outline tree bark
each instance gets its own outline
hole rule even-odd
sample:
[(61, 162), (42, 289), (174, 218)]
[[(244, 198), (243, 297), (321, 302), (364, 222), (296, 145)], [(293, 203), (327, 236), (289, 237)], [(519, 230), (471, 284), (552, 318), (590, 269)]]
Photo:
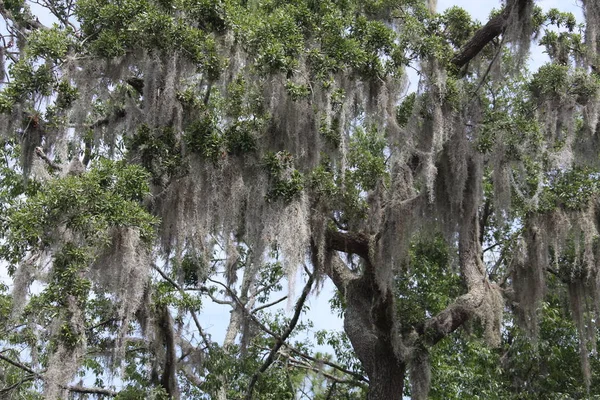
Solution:
[(401, 359), (400, 350), (400, 337), (396, 331), (394, 320), (395, 311), (393, 295), (390, 291), (383, 293), (367, 275), (348, 283), (346, 294), (346, 311), (344, 321), (344, 329), (350, 340), (357, 356), (366, 372), (369, 379), (369, 400), (401, 400), (406, 372), (406, 363)]
[(491, 19), (481, 28), (475, 32), (473, 36), (460, 50), (453, 58), (452, 62), (456, 67), (461, 68), (478, 55), (483, 48), (496, 37), (503, 33), (509, 23), (512, 12), (522, 13), (531, 0), (514, 0), (509, 2), (502, 12)]
[(401, 338), (397, 330), (395, 301), (392, 291), (380, 288), (375, 278), (374, 270), (367, 253), (364, 250), (368, 242), (368, 236), (329, 231), (328, 236), (328, 249), (362, 254), (365, 265), (363, 273), (359, 275), (350, 270), (337, 254), (331, 251), (326, 260), (326, 273), (344, 296), (346, 303), (344, 319), (344, 329), (369, 379), (369, 400), (401, 400), (403, 391), (407, 365), (401, 354), (402, 345)]

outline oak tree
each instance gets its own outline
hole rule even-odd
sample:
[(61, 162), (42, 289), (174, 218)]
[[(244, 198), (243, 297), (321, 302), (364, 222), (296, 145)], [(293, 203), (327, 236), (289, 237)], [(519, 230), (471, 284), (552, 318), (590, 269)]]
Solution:
[[(584, 23), (557, 9), (544, 11), (531, 0), (506, 0), (483, 25), (457, 6), (436, 14), (434, 2), (387, 0), (6, 0), (1, 4), (3, 80), (0, 96), (0, 124), (2, 133), (0, 251), (10, 279), (0, 289), (1, 395), (23, 398), (74, 398), (78, 397), (251, 399), (318, 398), (421, 399), (487, 391), (492, 396), (560, 395), (581, 396), (599, 391), (593, 368), (600, 307), (598, 155), (599, 78), (597, 74), (600, 2), (583, 0)], [(315, 339), (332, 347), (336, 357), (314, 352), (306, 341), (292, 338), (311, 327), (301, 317), (307, 300), (329, 281), (338, 289), (332, 307), (344, 317), (344, 333), (320, 332)], [(223, 343), (216, 343), (203, 327), (202, 305), (211, 301), (227, 306), (229, 323)], [(527, 65), (531, 43), (544, 47), (551, 61), (529, 73)], [(485, 384), (459, 383), (457, 360), (473, 375), (488, 374)], [(286, 300), (275, 296), (286, 290), (290, 314), (267, 311)], [(579, 367), (566, 378), (558, 373), (561, 362), (574, 365)], [(408, 70), (419, 78), (415, 88), (407, 83)]]

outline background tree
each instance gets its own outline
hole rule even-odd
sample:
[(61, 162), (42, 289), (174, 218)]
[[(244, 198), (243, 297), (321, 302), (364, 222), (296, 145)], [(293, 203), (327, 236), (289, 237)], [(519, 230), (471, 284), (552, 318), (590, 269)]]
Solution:
[[(597, 376), (593, 372), (598, 314), (598, 104), (597, 48), (600, 7), (593, 1), (583, 1), (587, 24), (578, 26), (573, 15), (554, 10), (545, 13), (530, 0), (508, 0), (482, 27), (459, 7), (435, 15), (435, 4), (419, 0), (241, 1), (233, 0), (39, 1), (56, 23), (42, 24), (27, 3), (16, 0), (0, 4), (5, 23), (2, 52), (6, 72), (0, 99), (3, 140), (0, 256), (5, 260), (13, 288), (1, 286), (2, 395), (31, 398), (59, 398), (92, 395), (126, 398), (354, 398), (387, 399), (439, 397), (446, 398), (482, 393), (489, 397), (580, 397), (598, 392)], [(315, 339), (332, 347), (336, 356), (314, 353), (307, 342), (293, 337), (311, 327), (300, 320), (307, 300), (327, 280), (337, 288), (332, 307), (344, 316), (344, 335), (321, 331)], [(201, 307), (208, 300), (231, 307), (230, 322), (222, 345), (215, 343), (203, 328)], [(524, 66), (532, 39), (544, 46), (552, 60), (531, 75)], [(407, 95), (406, 68), (418, 70), (418, 90)], [(291, 315), (267, 311), (290, 297)], [(122, 384), (117, 391), (107, 380), (117, 373)], [(288, 295), (277, 299), (286, 280)], [(581, 365), (564, 375), (564, 365)]]

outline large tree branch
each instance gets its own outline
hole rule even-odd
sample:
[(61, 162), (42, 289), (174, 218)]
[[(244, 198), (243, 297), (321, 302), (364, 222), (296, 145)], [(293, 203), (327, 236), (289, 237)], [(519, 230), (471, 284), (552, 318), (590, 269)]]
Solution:
[(359, 276), (350, 270), (346, 264), (342, 260), (338, 254), (329, 254), (325, 263), (325, 272), (332, 281), (338, 290), (343, 294), (344, 294), (349, 283), (354, 280), (359, 278)]
[(468, 304), (472, 297), (471, 293), (458, 298), (454, 303), (438, 314), (416, 327), (417, 332), (427, 346), (433, 346), (445, 337), (455, 331), (472, 317), (473, 310)]
[[(482, 252), (480, 243), (478, 205), (482, 190), (480, 186), (481, 174), (479, 163), (471, 158), (468, 162), (468, 176), (464, 196), (461, 227), (459, 233), (459, 259), (461, 270), (468, 292), (459, 298), (442, 312), (426, 321), (422, 325), (415, 327), (425, 345), (433, 345), (449, 334), (453, 332), (473, 316), (481, 312), (488, 314), (497, 311), (490, 308), (490, 304), (494, 299), (494, 292), (495, 288), (488, 280), (481, 258)], [(486, 330), (497, 329), (498, 327), (492, 325), (486, 326)], [(487, 300), (487, 309), (480, 310), (482, 308)]]
[(332, 229), (328, 229), (326, 235), (326, 244), (328, 249), (358, 255), (367, 261), (370, 261), (369, 252), (369, 245), (370, 239), (368, 235), (362, 233), (342, 232)]
[(473, 36), (460, 50), (453, 58), (452, 62), (456, 67), (461, 68), (480, 53), (485, 46), (496, 37), (504, 32), (507, 27), (514, 12), (521, 12), (531, 0), (514, 0), (509, 2), (502, 12), (491, 19), (481, 28), (475, 32)]
[(105, 396), (114, 397), (118, 396), (118, 392), (107, 389), (95, 387), (86, 387), (77, 385), (79, 386), (69, 386), (65, 388), (71, 392), (74, 392), (84, 394), (89, 394)]

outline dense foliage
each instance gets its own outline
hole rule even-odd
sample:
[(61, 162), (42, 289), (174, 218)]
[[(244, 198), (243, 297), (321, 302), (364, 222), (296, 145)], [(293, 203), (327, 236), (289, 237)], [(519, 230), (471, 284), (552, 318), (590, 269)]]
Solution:
[[(600, 397), (600, 366), (597, 351), (600, 314), (600, 206), (598, 33), (600, 2), (583, 0), (585, 22), (557, 9), (542, 10), (531, 0), (505, 0), (483, 25), (457, 6), (437, 14), (434, 0), (38, 0), (5, 0), (1, 5), (0, 74), (0, 256), (5, 273), (0, 284), (0, 397), (9, 399), (102, 398), (131, 399), (327, 399), (478, 398), (559, 399)], [(318, 330), (306, 315), (308, 298), (324, 295), (323, 284), (336, 286), (330, 310), (344, 318), (344, 331)], [(212, 304), (224, 306), (228, 326), (222, 341), (209, 335), (204, 311)], [(526, 67), (531, 43), (544, 47), (550, 61), (532, 72)], [(419, 80), (408, 86), (409, 70)]]

